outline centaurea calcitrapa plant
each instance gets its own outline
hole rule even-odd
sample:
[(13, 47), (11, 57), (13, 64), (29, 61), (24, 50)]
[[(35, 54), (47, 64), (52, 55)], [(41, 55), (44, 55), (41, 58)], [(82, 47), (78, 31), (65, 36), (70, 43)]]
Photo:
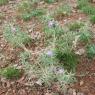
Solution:
[(64, 2), (59, 6), (57, 8), (57, 10), (56, 8), (53, 14), (52, 14), (54, 18), (59, 20), (63, 17), (68, 16), (70, 15), (72, 11), (72, 6), (71, 8), (70, 4), (68, 4)]
[(19, 28), (21, 27), (15, 26), (12, 25), (14, 24), (6, 24), (5, 26), (4, 24), (4, 28), (3, 26), (4, 30), (3, 35), (6, 40), (7, 41), (15, 47), (21, 47), (25, 46), (25, 45), (30, 43), (32, 40), (32, 38), (25, 32), (21, 32), (23, 31)]
[(90, 60), (91, 59), (95, 58), (95, 44), (91, 44), (87, 45), (86, 50), (87, 56)]
[[(48, 48), (44, 50), (41, 52), (40, 53), (38, 56), (38, 57), (33, 65), (30, 65), (28, 60), (29, 56), (34, 56), (32, 55), (31, 55), (27, 52), (21, 53), (20, 57), (21, 59), (21, 63), (26, 67), (28, 67), (27, 71), (26, 69), (29, 78), (34, 78), (34, 77), (38, 80), (34, 82), (38, 84), (40, 85), (44, 85), (43, 84), (46, 86), (51, 86), (52, 83), (57, 81), (60, 86), (60, 88), (62, 88), (63, 89), (65, 84), (65, 86), (69, 83), (71, 83), (75, 81), (75, 79), (74, 74), (70, 72), (70, 73), (67, 72), (62, 65), (61, 66), (59, 62), (57, 58), (56, 60), (55, 54), (56, 56), (55, 47), (51, 47), (49, 48)], [(60, 78), (58, 77), (59, 75), (60, 73)], [(32, 83), (33, 85), (33, 82)]]
[(92, 4), (88, 1), (90, 0), (77, 0), (78, 2), (78, 7), (81, 11), (90, 16), (93, 15), (95, 15), (95, 6), (91, 5)]
[(83, 28), (84, 24), (82, 22), (76, 21), (77, 22), (73, 22), (68, 25), (70, 31), (79, 31), (82, 26)]
[(48, 42), (50, 41), (49, 45), (50, 44), (52, 44), (54, 48), (55, 52), (54, 50), (55, 54), (55, 59), (58, 59), (61, 64), (62, 64), (63, 61), (64, 66), (68, 67), (70, 71), (71, 68), (74, 72), (75, 66), (76, 68), (77, 58), (73, 51), (73, 41), (75, 40), (75, 36), (77, 36), (77, 33), (74, 33), (70, 31), (64, 31), (64, 29), (58, 24), (59, 23), (54, 20), (51, 20), (46, 23), (48, 23), (45, 28), (44, 31), (46, 35), (47, 40)]
[(92, 39), (93, 39), (93, 32), (92, 34), (91, 29), (89, 25), (91, 24), (88, 22), (80, 29), (79, 33), (80, 35), (80, 41), (87, 44), (90, 44)]
[(28, 1), (25, 0), (21, 2), (20, 2), (17, 7), (18, 17), (19, 17), (25, 21), (29, 20), (33, 17), (38, 17), (44, 14), (46, 12), (42, 9), (37, 7), (37, 5), (35, 8), (34, 4), (36, 3), (33, 3), (33, 1), (26, 0)]

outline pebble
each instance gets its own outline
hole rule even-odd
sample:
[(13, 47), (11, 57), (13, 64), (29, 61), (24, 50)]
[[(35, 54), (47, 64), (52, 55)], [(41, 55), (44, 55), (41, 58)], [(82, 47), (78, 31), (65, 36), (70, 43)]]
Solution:
[(71, 87), (68, 91), (68, 95), (72, 95), (73, 93), (73, 89)]
[(77, 95), (75, 88), (74, 90), (73, 88), (73, 95)]
[(81, 87), (84, 83), (84, 81), (80, 81), (80, 85)]
[(77, 95), (85, 95), (83, 93), (79, 92), (78, 91)]

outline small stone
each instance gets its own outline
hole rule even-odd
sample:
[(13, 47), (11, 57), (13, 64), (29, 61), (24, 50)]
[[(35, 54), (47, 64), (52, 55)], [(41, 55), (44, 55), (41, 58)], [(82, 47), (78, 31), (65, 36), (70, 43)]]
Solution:
[(80, 18), (79, 16), (79, 20), (82, 20), (81, 16)]
[(85, 95), (83, 93), (79, 92), (78, 91), (77, 95)]
[(75, 88), (74, 90), (73, 88), (73, 95), (77, 95)]
[(83, 49), (79, 49), (79, 50), (74, 53), (78, 55), (83, 55), (85, 52), (86, 51), (82, 48)]
[(41, 86), (42, 86), (42, 82), (43, 81), (39, 80), (35, 83), (37, 84)]
[(52, 93), (47, 93), (44, 95), (52, 95)]
[(68, 95), (72, 95), (73, 93), (73, 89), (71, 87), (68, 91)]
[(85, 83), (83, 81), (80, 81), (80, 86), (81, 86)]

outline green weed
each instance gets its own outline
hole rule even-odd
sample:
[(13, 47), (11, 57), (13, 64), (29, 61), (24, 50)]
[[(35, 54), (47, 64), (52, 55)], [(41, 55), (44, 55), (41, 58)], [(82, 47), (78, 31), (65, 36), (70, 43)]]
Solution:
[(19, 5), (18, 3), (17, 9), (18, 13), (18, 17), (19, 17), (24, 20), (26, 21), (31, 19), (33, 17), (37, 17), (43, 15), (45, 12), (43, 9), (33, 8), (32, 2), (28, 1), (22, 1), (22, 3), (21, 1)]
[(95, 15), (95, 7), (90, 4), (89, 1), (90, 0), (78, 0), (78, 8), (82, 10), (81, 11), (87, 14), (88, 15)]
[(0, 6), (7, 4), (9, 0), (0, 0)]
[(78, 8), (81, 9), (86, 6), (88, 6), (89, 3), (88, 0), (77, 0)]
[(16, 79), (20, 77), (21, 73), (20, 70), (17, 69), (13, 67), (8, 67), (3, 69), (2, 69), (0, 73), (2, 76), (8, 79), (11, 79), (16, 78)]
[(91, 32), (91, 30), (88, 24), (86, 25), (85, 25), (81, 28), (79, 33), (80, 37), (80, 41), (84, 42), (85, 43), (90, 43), (92, 38), (93, 38), (93, 36)]
[(80, 35), (80, 41), (87, 43), (89, 43), (91, 41), (92, 37), (92, 36), (91, 32), (87, 31), (88, 32), (81, 32)]
[(86, 50), (88, 58), (92, 58), (91, 59), (95, 57), (95, 45), (93, 44), (89, 44), (91, 45), (88, 45)]
[(87, 5), (89, 6), (84, 6), (82, 9), (83, 12), (89, 15), (95, 15), (95, 7), (91, 5)]
[(79, 22), (75, 22), (69, 25), (69, 30), (72, 31), (78, 31), (83, 25), (84, 27), (84, 24)]
[(56, 2), (56, 0), (43, 0), (47, 3), (52, 3)]
[(63, 16), (63, 17), (71, 14), (72, 10), (72, 7), (70, 5), (66, 4), (62, 5), (64, 4), (60, 5), (55, 11), (54, 14), (53, 14), (55, 18), (59, 17), (58, 18), (61, 16)]
[(58, 62), (64, 63), (62, 64), (70, 69), (68, 70), (74, 70), (76, 66), (77, 62), (77, 56), (74, 54), (73, 49), (73, 42), (75, 39), (76, 33), (68, 32), (69, 33), (65, 33), (61, 39), (61, 36), (59, 40), (57, 40), (56, 45), (58, 48), (56, 48), (56, 58), (60, 61)]

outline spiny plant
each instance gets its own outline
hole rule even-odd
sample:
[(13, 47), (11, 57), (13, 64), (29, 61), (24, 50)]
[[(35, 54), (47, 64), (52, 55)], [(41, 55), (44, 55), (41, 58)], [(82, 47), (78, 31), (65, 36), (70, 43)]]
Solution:
[(58, 80), (61, 90), (65, 92), (67, 88), (66, 85), (69, 84), (76, 82), (75, 74), (70, 72), (69, 74), (67, 71), (62, 72), (61, 70), (61, 73), (57, 73), (56, 76), (57, 78), (56, 79)]
[(89, 2), (89, 0), (78, 0), (78, 8), (80, 9), (85, 13), (89, 15), (95, 15), (95, 6), (92, 6)]
[(21, 29), (17, 26), (13, 27), (15, 26), (8, 24), (10, 25), (4, 25), (4, 31), (3, 35), (6, 40), (11, 44), (16, 47), (22, 47), (24, 45), (29, 44), (32, 40), (27, 33), (21, 31)]
[(19, 3), (17, 7), (18, 15), (19, 17), (26, 21), (31, 19), (33, 17), (37, 17), (43, 15), (45, 11), (42, 9), (38, 9), (37, 7), (35, 8), (34, 9), (32, 1), (23, 1)]
[(24, 0), (18, 4), (17, 7), (17, 11), (22, 13), (29, 12), (27, 13), (31, 12), (32, 5), (30, 1), (28, 0), (26, 1)]
[(53, 14), (54, 18), (58, 18), (62, 16), (63, 17), (71, 14), (72, 10), (72, 8), (69, 4), (65, 3), (67, 4), (63, 4), (58, 7), (54, 12)]
[[(40, 78), (38, 79), (42, 81), (41, 82), (45, 84), (46, 85), (50, 86), (53, 81), (54, 81), (55, 77), (54, 72), (53, 74), (53, 69), (49, 66), (50, 67), (45, 67), (41, 73), (42, 74)], [(43, 71), (44, 71), (44, 72), (43, 73)]]
[(83, 28), (84, 24), (80, 22), (75, 22), (68, 25), (70, 31), (78, 31), (82, 26)]
[(56, 64), (58, 62), (54, 60), (56, 59), (55, 58), (54, 53), (55, 55), (54, 50), (48, 50), (46, 53), (45, 55), (45, 53), (40, 55), (39, 57), (40, 57), (41, 64), (43, 65), (47, 65), (47, 66), (52, 64)]
[(62, 52), (64, 49), (64, 51), (68, 51), (68, 50), (72, 51), (73, 47), (72, 49), (73, 44), (73, 40), (74, 42), (76, 35), (77, 37), (77, 34), (79, 33), (75, 32), (68, 31), (67, 33), (66, 31), (63, 35), (59, 36), (61, 37), (56, 40), (56, 44), (60, 51), (62, 48)]
[(45, 11), (42, 9), (34, 9), (36, 10), (32, 10), (31, 13), (25, 13), (21, 15), (21, 17), (24, 21), (28, 21), (29, 20), (33, 17), (38, 17), (44, 14)]
[(64, 32), (63, 28), (59, 25), (57, 21), (52, 20), (48, 20), (50, 21), (47, 21), (47, 23), (45, 23), (44, 31), (47, 37), (53, 36), (52, 37), (55, 35), (55, 36), (59, 36), (64, 33)]
[(57, 47), (59, 48), (56, 48), (56, 58), (60, 61), (58, 62), (64, 63), (62, 64), (68, 68), (70, 69), (68, 70), (73, 70), (74, 72), (77, 62), (77, 57), (75, 53), (74, 55), (73, 48), (73, 41), (75, 40), (75, 36), (78, 34), (71, 32), (67, 32), (69, 33), (65, 33), (62, 37), (62, 38), (59, 39), (59, 42), (57, 39), (56, 46)]
[(29, 20), (31, 18), (31, 14), (30, 14), (32, 10), (31, 11), (32, 7), (32, 3), (28, 0), (27, 1), (23, 0), (25, 1), (20, 2), (17, 6), (18, 17), (20, 17), (24, 20)]
[(91, 5), (89, 5), (82, 8), (82, 10), (83, 12), (89, 15), (95, 15), (95, 7)]
[(89, 46), (88, 44), (86, 50), (88, 58), (93, 59), (95, 56), (95, 44), (90, 44)]
[(7, 4), (9, 0), (0, 0), (0, 6)]
[(0, 73), (1, 75), (2, 76), (8, 79), (11, 79), (16, 78), (16, 79), (20, 77), (21, 73), (21, 71), (20, 70), (13, 67), (6, 67), (8, 68), (1, 69)]
[(22, 64), (25, 64), (30, 63), (28, 62), (31, 55), (30, 52), (25, 52), (27, 51), (20, 53), (20, 59)]
[(85, 43), (90, 43), (92, 38), (93, 38), (93, 36), (91, 32), (91, 30), (88, 24), (90, 23), (86, 24), (88, 25), (85, 25), (81, 28), (79, 33), (80, 37), (80, 41), (81, 41)]
[(64, 88), (64, 84), (66, 86), (68, 84), (75, 82), (74, 78), (75, 80), (74, 74), (70, 73), (67, 73), (66, 70), (62, 69), (64, 68), (59, 67), (59, 70), (57, 66), (56, 66), (50, 65), (52, 66), (47, 66), (42, 69), (44, 70), (41, 70), (41, 74), (38, 80), (39, 81), (42, 83), (43, 83), (47, 86), (51, 86), (52, 83), (57, 81), (57, 82), (61, 88), (63, 85), (63, 91), (65, 87)]
[(77, 56), (74, 52), (66, 52), (58, 51), (57, 49), (56, 53), (56, 57), (62, 64), (63, 62), (63, 67), (64, 65), (67, 70), (68, 68), (68, 71), (72, 71), (75, 72), (76, 66), (78, 61)]
[[(36, 61), (35, 64), (31, 65), (30, 64), (27, 70), (27, 73), (30, 79), (30, 76), (32, 79), (35, 75), (35, 77), (37, 80), (37, 82), (36, 83), (40, 85), (44, 84), (46, 86), (52, 86), (50, 85), (54, 82), (57, 82), (54, 80), (58, 80), (56, 81), (62, 86), (63, 85), (68, 85), (66, 84), (74, 82), (73, 79), (74, 79), (74, 75), (72, 74), (71, 76), (71, 73), (66, 73), (63, 67), (61, 67), (59, 63), (57, 61), (55, 57), (55, 52), (52, 50), (48, 50), (50, 51), (43, 51), (45, 52), (41, 54)], [(21, 63), (22, 62), (24, 63), (25, 61), (25, 68), (27, 68), (28, 64), (27, 62), (29, 58), (30, 53), (26, 52), (20, 54), (21, 59)], [(59, 79), (59, 75), (60, 73), (60, 77)], [(64, 89), (64, 86), (63, 87)]]
[(81, 9), (89, 4), (88, 0), (77, 0), (77, 6), (80, 10)]
[(92, 36), (91, 32), (87, 31), (88, 32), (85, 31), (83, 32), (81, 32), (80, 35), (80, 41), (87, 43), (89, 43), (91, 41), (92, 37)]

